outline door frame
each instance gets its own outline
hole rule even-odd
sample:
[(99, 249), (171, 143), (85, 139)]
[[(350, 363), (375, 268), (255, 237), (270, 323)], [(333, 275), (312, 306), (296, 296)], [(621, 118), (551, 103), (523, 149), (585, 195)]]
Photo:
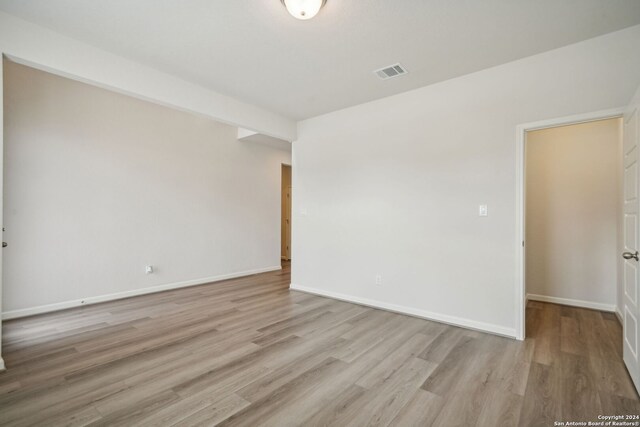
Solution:
[[(0, 51), (0, 132), (0, 229), (3, 229), (3, 211), (4, 189), (3, 177), (4, 175), (4, 95), (3, 91), (4, 87), (4, 62), (5, 56), (4, 52)], [(5, 371), (6, 367), (2, 355), (2, 314), (3, 292), (3, 280), (2, 282), (3, 261), (2, 248), (0, 248), (0, 275), (0, 372)]]
[(617, 108), (574, 115), (521, 124), (516, 127), (516, 226), (515, 241), (516, 269), (515, 304), (515, 331), (517, 340), (524, 340), (526, 335), (526, 324), (525, 319), (526, 307), (525, 248), (524, 244), (525, 236), (525, 151), (526, 133), (531, 131), (603, 120), (623, 117), (626, 107)]

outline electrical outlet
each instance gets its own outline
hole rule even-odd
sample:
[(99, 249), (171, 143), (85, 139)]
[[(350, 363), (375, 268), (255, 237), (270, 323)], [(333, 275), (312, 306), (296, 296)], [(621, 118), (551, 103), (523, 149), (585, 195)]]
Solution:
[(379, 274), (375, 276), (375, 284), (379, 286), (383, 285), (382, 284), (382, 275)]
[(147, 265), (145, 268), (145, 273), (148, 274), (152, 274), (154, 270), (152, 265)]

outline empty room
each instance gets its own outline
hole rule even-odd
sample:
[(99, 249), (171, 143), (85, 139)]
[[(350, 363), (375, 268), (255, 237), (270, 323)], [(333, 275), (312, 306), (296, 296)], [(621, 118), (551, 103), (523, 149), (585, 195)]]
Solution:
[(0, 163), (2, 243), (0, 262), (0, 426), (640, 426), (640, 201), (640, 0), (358, 0), (209, 0), (161, 1), (0, 0)]

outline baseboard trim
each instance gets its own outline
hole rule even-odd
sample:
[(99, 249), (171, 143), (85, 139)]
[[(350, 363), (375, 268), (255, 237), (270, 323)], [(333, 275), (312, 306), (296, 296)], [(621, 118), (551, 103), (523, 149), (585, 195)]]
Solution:
[(0, 358), (0, 372), (2, 372), (6, 370), (6, 367), (3, 359), (2, 358), (1, 356)]
[(363, 298), (302, 286), (292, 283), (289, 289), (343, 301), (411, 316), (474, 330), (493, 334), (515, 339), (516, 335), (515, 328), (508, 328), (497, 325), (436, 313), (404, 306)]
[(564, 305), (597, 310), (609, 312), (617, 312), (615, 305), (604, 304), (595, 302), (581, 300), (564, 298), (541, 295), (533, 294), (528, 294), (527, 296), (528, 300), (553, 303)]
[(269, 267), (204, 278), (166, 284), (150, 287), (117, 293), (91, 297), (29, 308), (9, 311), (2, 313), (2, 320), (7, 320), (31, 316), (83, 306), (122, 299), (137, 296), (182, 288), (210, 283), (257, 274), (280, 270), (283, 268), (279, 265)]
[(621, 312), (619, 308), (619, 307), (616, 306), (615, 310), (615, 314), (617, 318), (621, 325), (623, 325), (623, 317)]

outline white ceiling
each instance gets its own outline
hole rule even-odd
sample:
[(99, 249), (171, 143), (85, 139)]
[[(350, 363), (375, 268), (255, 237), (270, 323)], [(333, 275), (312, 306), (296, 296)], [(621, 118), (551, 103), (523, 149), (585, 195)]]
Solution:
[[(118, 0), (98, 1), (76, 0), (0, 0), (1, 10), (112, 52), (148, 65), (219, 92), (268, 109), (294, 119), (303, 119), (466, 74), (631, 26), (640, 23), (640, 0), (328, 0), (325, 8), (312, 21), (298, 21), (289, 15), (278, 0)], [(409, 71), (409, 75), (384, 81), (378, 79), (371, 71), (398, 62)]]

